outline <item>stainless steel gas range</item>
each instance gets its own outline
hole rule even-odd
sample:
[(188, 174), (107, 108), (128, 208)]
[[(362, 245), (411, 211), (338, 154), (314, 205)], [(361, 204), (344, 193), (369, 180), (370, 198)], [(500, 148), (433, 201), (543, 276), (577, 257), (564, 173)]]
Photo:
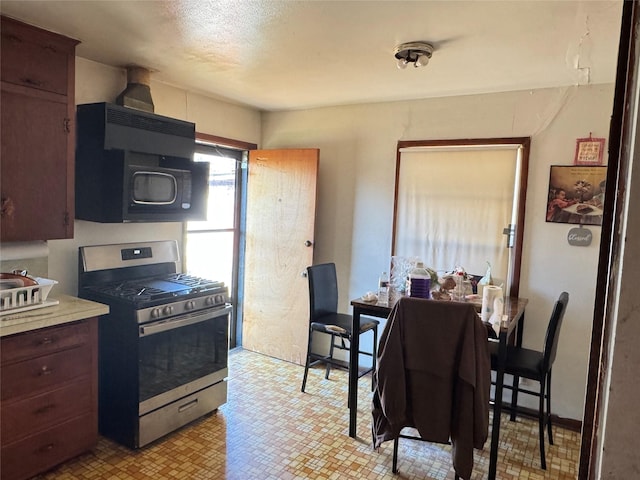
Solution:
[(227, 395), (229, 315), (233, 307), (229, 304), (228, 288), (222, 283), (178, 273), (179, 252), (176, 241), (159, 241), (128, 244), (85, 246), (79, 249), (79, 297), (110, 305), (110, 313), (99, 319), (99, 433), (132, 448), (141, 447), (216, 409), (226, 402)]

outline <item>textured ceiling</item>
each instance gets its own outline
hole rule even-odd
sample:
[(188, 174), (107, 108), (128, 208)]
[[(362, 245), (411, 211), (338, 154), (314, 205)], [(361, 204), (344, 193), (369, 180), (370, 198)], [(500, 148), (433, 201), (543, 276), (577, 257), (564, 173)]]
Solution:
[[(152, 70), (152, 79), (265, 110), (284, 110), (357, 103), (388, 101), (563, 86), (614, 82), (622, 5), (621, 0), (493, 1), (365, 1), (219, 0), (127, 1), (82, 0), (19, 1), (1, 0), (1, 13), (80, 40), (76, 55), (113, 66), (139, 65)], [(397, 44), (416, 40), (429, 41), (436, 49), (428, 67), (398, 70), (392, 53)]]

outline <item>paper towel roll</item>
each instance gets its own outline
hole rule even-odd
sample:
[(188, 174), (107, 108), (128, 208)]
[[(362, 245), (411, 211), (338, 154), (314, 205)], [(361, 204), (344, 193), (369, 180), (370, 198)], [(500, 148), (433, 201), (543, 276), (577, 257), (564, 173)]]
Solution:
[(496, 297), (494, 300), (494, 305), (493, 312), (490, 317), (489, 322), (499, 331), (500, 324), (502, 320), (503, 313), (504, 307), (504, 301), (502, 297)]
[[(483, 292), (481, 312), (481, 318), (483, 322), (489, 322), (491, 317), (494, 313), (496, 305), (495, 299), (499, 299), (503, 303), (503, 289), (499, 286), (488, 285), (483, 288)], [(499, 312), (500, 317), (503, 312)]]

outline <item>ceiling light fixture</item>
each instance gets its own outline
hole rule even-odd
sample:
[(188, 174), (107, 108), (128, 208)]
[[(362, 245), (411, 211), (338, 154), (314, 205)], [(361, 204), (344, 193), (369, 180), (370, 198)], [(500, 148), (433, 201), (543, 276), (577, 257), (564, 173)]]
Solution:
[(431, 44), (424, 42), (410, 42), (408, 43), (404, 43), (399, 45), (395, 48), (394, 55), (397, 60), (397, 64), (398, 68), (403, 69), (412, 62), (414, 67), (419, 67), (426, 66), (432, 56), (434, 48)]

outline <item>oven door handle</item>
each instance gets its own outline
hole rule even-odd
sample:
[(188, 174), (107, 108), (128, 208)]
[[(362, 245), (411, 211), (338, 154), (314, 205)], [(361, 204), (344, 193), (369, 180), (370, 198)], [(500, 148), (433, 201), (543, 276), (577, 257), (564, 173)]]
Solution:
[(199, 323), (229, 314), (232, 310), (232, 305), (228, 305), (219, 309), (202, 311), (152, 323), (140, 326), (139, 329), (139, 337), (143, 337), (190, 325)]

